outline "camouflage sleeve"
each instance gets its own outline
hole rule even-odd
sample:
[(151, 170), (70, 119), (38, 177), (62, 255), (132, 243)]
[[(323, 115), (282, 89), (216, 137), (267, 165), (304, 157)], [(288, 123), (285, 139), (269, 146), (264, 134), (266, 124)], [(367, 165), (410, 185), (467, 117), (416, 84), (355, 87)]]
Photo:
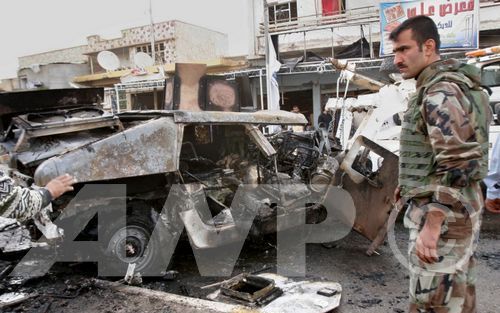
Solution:
[(9, 218), (14, 218), (22, 222), (31, 218), (49, 204), (51, 200), (50, 193), (44, 188), (37, 190), (16, 186), (14, 181), (9, 177), (3, 173), (0, 173), (0, 215)]
[[(456, 188), (462, 188), (468, 186), (473, 178), (480, 169), (480, 162), (483, 154), (482, 149), (476, 138), (476, 134), (473, 126), (469, 120), (468, 109), (470, 102), (464, 94), (456, 84), (449, 82), (440, 82), (431, 87), (427, 92), (423, 99), (422, 114), (430, 141), (434, 153), (436, 165), (436, 175), (439, 179), (435, 183), (442, 186)], [(442, 201), (435, 199), (442, 203), (446, 203), (449, 201)], [(438, 194), (435, 198), (439, 198)]]

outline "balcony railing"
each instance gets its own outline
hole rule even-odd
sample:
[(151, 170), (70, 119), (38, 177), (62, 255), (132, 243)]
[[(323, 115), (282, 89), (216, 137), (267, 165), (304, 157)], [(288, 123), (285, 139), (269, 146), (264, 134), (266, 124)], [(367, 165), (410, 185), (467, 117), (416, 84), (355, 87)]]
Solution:
[[(277, 20), (269, 23), (269, 33), (272, 35), (276, 35), (322, 29), (361, 25), (365, 25), (379, 22), (379, 8), (374, 6), (369, 6), (350, 10), (347, 10), (335, 15), (323, 15), (319, 14), (303, 16), (299, 16), (294, 20), (290, 21), (289, 19), (281, 20)], [(260, 23), (260, 37), (264, 36), (265, 30), (264, 23)]]
[[(299, 16), (290, 21), (289, 19), (279, 20), (273, 21), (269, 23), (269, 34), (276, 35), (304, 32), (318, 30), (322, 29), (337, 28), (360, 25), (366, 25), (374, 23), (380, 23), (379, 10), (378, 6), (368, 6), (349, 10), (345, 10), (338, 14), (330, 15), (314, 14), (316, 15)], [(497, 11), (500, 4), (500, 0), (480, 0), (480, 7), (481, 13), (489, 13), (492, 9)], [(259, 33), (258, 37), (263, 37), (265, 32), (264, 23), (259, 23)]]

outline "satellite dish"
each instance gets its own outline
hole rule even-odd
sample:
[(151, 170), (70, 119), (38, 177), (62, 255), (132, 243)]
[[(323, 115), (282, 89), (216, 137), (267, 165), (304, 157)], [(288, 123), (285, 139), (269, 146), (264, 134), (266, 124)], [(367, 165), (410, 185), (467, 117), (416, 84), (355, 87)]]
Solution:
[(119, 57), (118, 59), (117, 55), (110, 51), (101, 51), (97, 56), (97, 60), (99, 65), (103, 68), (109, 71), (113, 71), (119, 68), (120, 64)]
[(140, 68), (145, 68), (154, 65), (153, 58), (152, 60), (151, 56), (146, 53), (142, 52), (139, 52), (134, 55), (134, 62), (136, 66)]

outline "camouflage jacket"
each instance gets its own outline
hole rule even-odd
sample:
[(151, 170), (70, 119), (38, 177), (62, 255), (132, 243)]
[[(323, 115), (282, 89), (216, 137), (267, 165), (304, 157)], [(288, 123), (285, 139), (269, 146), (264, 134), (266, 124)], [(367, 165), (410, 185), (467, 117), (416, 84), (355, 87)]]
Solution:
[(21, 222), (23, 222), (33, 217), (50, 203), (52, 197), (47, 189), (43, 188), (36, 190), (19, 186), (8, 174), (8, 170), (0, 166), (0, 216), (10, 218), (14, 218)]
[[(491, 110), (488, 105), (488, 96), (480, 86), (480, 73), (478, 69), (470, 65), (463, 64), (453, 59), (432, 63), (421, 72), (417, 80), (417, 90), (410, 100), (404, 119), (401, 138), (400, 161), (400, 185), (403, 197), (413, 188), (432, 185), (437, 187), (424, 193), (413, 195), (416, 199), (420, 198), (426, 202), (432, 201), (448, 205), (457, 204), (457, 199), (448, 192), (439, 192), (443, 190), (452, 190), (456, 195), (461, 194), (478, 211), (482, 205), (478, 182), (485, 177), (487, 169), (488, 132), (492, 117)], [(411, 184), (418, 180), (420, 184)]]

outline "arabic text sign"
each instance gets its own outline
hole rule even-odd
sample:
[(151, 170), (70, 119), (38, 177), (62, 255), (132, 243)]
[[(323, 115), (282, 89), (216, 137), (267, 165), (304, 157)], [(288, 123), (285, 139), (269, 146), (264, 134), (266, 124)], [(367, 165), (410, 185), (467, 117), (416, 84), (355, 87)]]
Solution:
[(392, 42), (388, 39), (390, 32), (407, 19), (419, 15), (425, 15), (431, 17), (437, 25), (441, 40), (441, 49), (478, 49), (479, 20), (479, 0), (422, 0), (420, 1), (380, 2), (380, 18), (381, 36), (380, 55), (392, 54)]

